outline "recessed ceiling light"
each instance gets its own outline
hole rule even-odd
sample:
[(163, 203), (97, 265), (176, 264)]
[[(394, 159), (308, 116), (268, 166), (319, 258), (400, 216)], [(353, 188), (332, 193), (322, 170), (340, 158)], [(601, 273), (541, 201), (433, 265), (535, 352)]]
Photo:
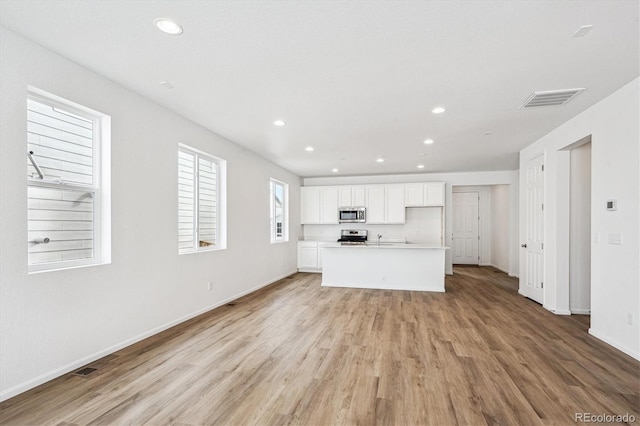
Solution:
[(159, 29), (165, 33), (172, 35), (178, 35), (182, 34), (183, 30), (179, 24), (172, 20), (164, 18), (157, 18), (154, 22), (158, 29)]
[(418, 164), (420, 165), (417, 165), (418, 170), (419, 169), (423, 169), (425, 166), (422, 164)]
[(429, 145), (434, 143), (434, 140), (432, 139), (427, 139), (424, 141), (424, 145), (425, 144)]
[(432, 113), (436, 114), (440, 114), (446, 111), (444, 107), (438, 106), (439, 107), (435, 107), (432, 111)]
[(166, 81), (161, 81), (158, 83), (166, 89), (173, 89), (174, 87), (173, 85)]
[(337, 173), (339, 170), (336, 168), (334, 168), (331, 170), (333, 173)]
[(582, 37), (586, 35), (593, 27), (593, 25), (584, 25), (586, 26), (581, 26), (574, 34), (572, 37), (574, 38), (578, 37)]
[(381, 163), (385, 161), (384, 158), (380, 157), (375, 160), (379, 163)]
[(280, 127), (285, 126), (286, 123), (284, 121), (280, 120), (277, 120), (273, 122), (274, 125)]
[(308, 152), (313, 152), (314, 150), (315, 149), (311, 146), (308, 146), (304, 149)]

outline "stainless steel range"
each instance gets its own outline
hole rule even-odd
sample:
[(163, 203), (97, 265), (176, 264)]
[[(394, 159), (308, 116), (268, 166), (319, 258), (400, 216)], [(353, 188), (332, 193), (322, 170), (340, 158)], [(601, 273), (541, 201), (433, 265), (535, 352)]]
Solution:
[(337, 241), (344, 245), (365, 245), (367, 241), (368, 231), (366, 230), (342, 229), (340, 237)]

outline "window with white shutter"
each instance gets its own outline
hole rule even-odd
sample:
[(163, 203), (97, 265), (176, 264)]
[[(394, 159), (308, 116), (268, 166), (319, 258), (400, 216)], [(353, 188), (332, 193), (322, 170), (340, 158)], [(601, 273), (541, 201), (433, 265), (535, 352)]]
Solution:
[(288, 184), (272, 179), (270, 181), (270, 225), (271, 243), (288, 241)]
[(223, 224), (222, 217), (224, 212), (222, 208), (221, 183), (224, 178), (224, 160), (182, 144), (180, 144), (178, 152), (178, 250), (181, 254), (225, 248), (224, 234), (221, 229)]
[(104, 115), (53, 96), (49, 97), (40, 91), (29, 94), (27, 101), (27, 156), (28, 234), (28, 257), (29, 271), (33, 272), (108, 262), (110, 258), (108, 236), (104, 234), (102, 209), (108, 204), (108, 196), (103, 190), (101, 171), (109, 157), (108, 153), (100, 151), (105, 147), (104, 135), (108, 135), (109, 118)]

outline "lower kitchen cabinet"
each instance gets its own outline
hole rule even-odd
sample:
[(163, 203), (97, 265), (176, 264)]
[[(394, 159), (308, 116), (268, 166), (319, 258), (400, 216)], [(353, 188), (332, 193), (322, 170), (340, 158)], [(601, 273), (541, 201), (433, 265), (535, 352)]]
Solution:
[(301, 272), (312, 272), (319, 273), (322, 269), (322, 264), (321, 251), (319, 247), (321, 243), (317, 241), (298, 241), (298, 270)]

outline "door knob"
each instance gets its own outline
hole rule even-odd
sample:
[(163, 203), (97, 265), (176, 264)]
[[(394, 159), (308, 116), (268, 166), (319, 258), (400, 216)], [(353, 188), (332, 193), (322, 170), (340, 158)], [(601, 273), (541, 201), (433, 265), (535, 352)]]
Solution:
[(521, 244), (522, 249), (523, 248), (527, 248), (527, 244), (525, 243), (526, 244)]

